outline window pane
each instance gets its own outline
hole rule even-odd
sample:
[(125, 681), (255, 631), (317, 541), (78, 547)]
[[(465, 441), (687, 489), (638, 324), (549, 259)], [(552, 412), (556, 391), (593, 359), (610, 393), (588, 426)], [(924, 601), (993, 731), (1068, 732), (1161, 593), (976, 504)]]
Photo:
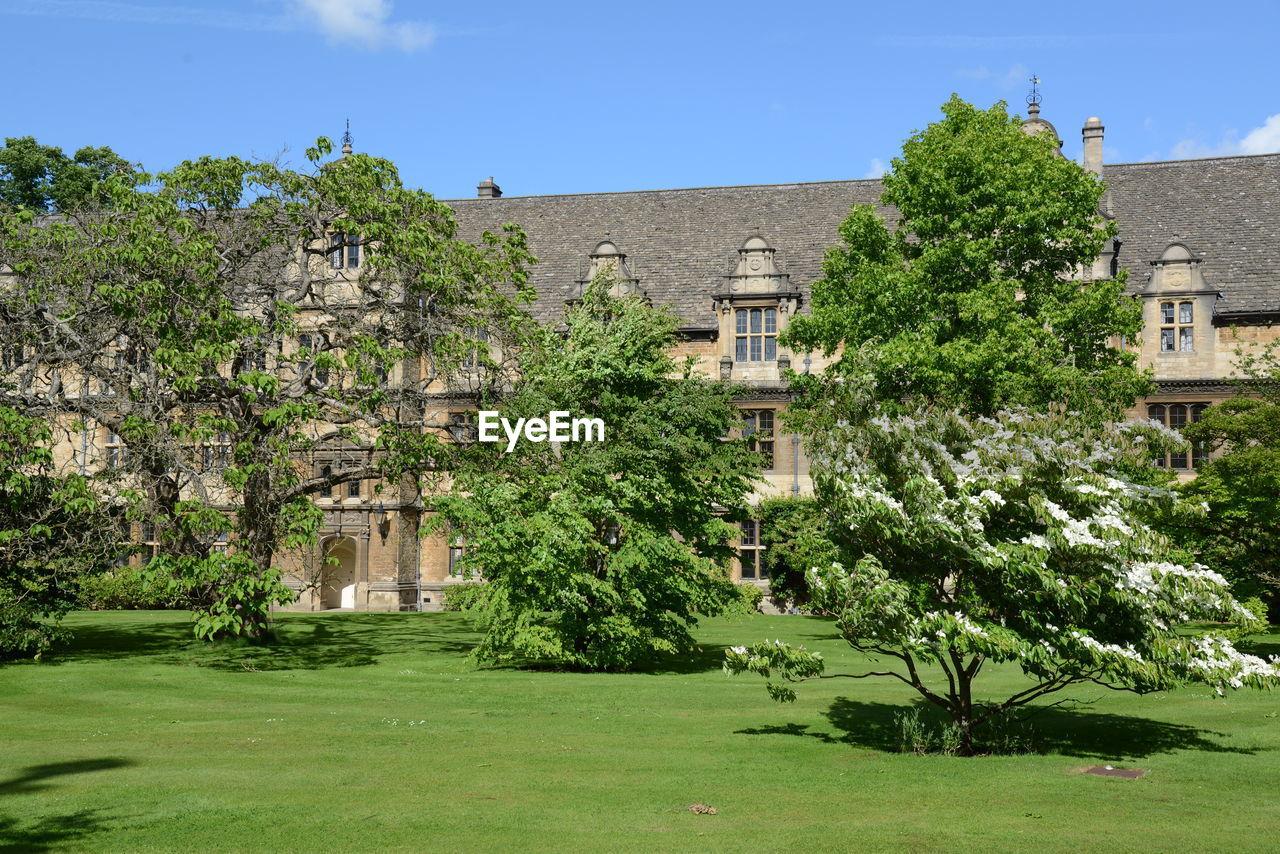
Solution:
[(1201, 420), (1204, 412), (1208, 406), (1207, 404), (1192, 404), (1190, 408), (1191, 419), (1192, 423), (1196, 423)]
[(1164, 324), (1172, 324), (1174, 321), (1174, 304), (1171, 302), (1161, 303), (1161, 322)]
[(360, 497), (360, 481), (356, 480), (348, 482), (348, 497), (356, 498)]
[(764, 339), (765, 343), (765, 355), (764, 357), (766, 361), (776, 361), (776, 338), (772, 336), (769, 336)]
[(736, 332), (739, 334), (745, 334), (747, 331), (747, 311), (740, 309), (736, 311)]
[(776, 309), (767, 309), (765, 312), (765, 333), (776, 333), (777, 329), (776, 318)]
[(774, 414), (772, 410), (760, 410), (757, 415), (757, 420), (758, 426), (761, 431), (772, 431), (774, 426)]
[(747, 339), (744, 337), (739, 337), (736, 339), (735, 356), (735, 361), (740, 362), (745, 362), (747, 359)]
[(1174, 329), (1161, 329), (1161, 352), (1170, 352), (1174, 351)]
[(742, 429), (744, 438), (753, 435), (756, 431), (756, 413), (752, 411), (745, 411), (743, 414), (743, 424)]
[(1186, 324), (1192, 323), (1193, 311), (1191, 302), (1182, 302), (1179, 307), (1179, 323)]
[(1178, 430), (1182, 429), (1187, 424), (1187, 409), (1186, 405), (1176, 404), (1169, 407), (1169, 417), (1168, 426), (1173, 429)]
[(761, 315), (762, 313), (760, 309), (752, 309), (750, 312), (750, 332), (759, 334), (761, 331)]
[(1194, 352), (1194, 330), (1190, 327), (1184, 327), (1180, 329), (1180, 350), (1183, 352)]
[(741, 545), (747, 547), (754, 547), (756, 544), (756, 521), (746, 521), (741, 524), (742, 534), (741, 541)]
[(348, 248), (348, 252), (347, 265), (349, 269), (354, 269), (358, 268), (360, 251), (358, 245), (350, 245)]
[(1166, 410), (1164, 405), (1148, 405), (1148, 419), (1156, 421), (1165, 425)]
[(750, 361), (761, 361), (762, 355), (761, 349), (762, 339), (756, 336), (752, 336), (750, 339)]

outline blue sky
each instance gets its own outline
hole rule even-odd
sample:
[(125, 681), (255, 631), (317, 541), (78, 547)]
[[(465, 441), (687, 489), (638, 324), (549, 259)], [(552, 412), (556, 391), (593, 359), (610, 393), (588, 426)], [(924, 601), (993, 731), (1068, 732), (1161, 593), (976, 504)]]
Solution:
[(339, 136), (348, 117), (358, 149), (396, 160), (407, 183), (449, 198), (473, 196), (477, 181), (492, 174), (508, 195), (845, 179), (878, 174), (910, 132), (930, 122), (951, 92), (985, 106), (1001, 98), (1023, 112), (1030, 74), (1042, 78), (1043, 116), (1056, 124), (1068, 156), (1079, 157), (1081, 124), (1091, 114), (1104, 119), (1107, 161), (1122, 162), (1280, 150), (1280, 90), (1276, 78), (1280, 3), (965, 3), (961, 2), (865, 3), (441, 3), (380, 0), (0, 0), (9, 93), (0, 112), (0, 136), (32, 135), (65, 149), (104, 144), (153, 170), (202, 154), (300, 158), (316, 135)]

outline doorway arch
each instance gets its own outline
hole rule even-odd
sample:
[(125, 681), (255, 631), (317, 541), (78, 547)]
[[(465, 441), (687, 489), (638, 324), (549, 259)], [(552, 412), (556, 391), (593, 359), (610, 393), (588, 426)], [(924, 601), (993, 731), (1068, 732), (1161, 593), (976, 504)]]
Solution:
[(352, 538), (335, 536), (325, 540), (322, 545), (322, 553), (324, 560), (321, 576), (320, 597), (321, 609), (354, 609), (357, 573), (357, 544)]

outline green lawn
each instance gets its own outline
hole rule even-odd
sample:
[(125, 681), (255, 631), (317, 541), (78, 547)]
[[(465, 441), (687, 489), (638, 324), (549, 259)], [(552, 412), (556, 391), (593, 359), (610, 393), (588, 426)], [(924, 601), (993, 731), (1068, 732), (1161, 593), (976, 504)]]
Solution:
[[(1276, 852), (1280, 846), (1280, 697), (1241, 692), (1220, 701), (1203, 688), (1141, 698), (1097, 689), (1076, 694), (1099, 702), (1080, 710), (1049, 709), (1035, 723), (1038, 753), (972, 759), (898, 754), (892, 715), (912, 703), (908, 689), (896, 683), (835, 680), (801, 686), (792, 707), (770, 702), (758, 677), (725, 677), (718, 662), (724, 646), (775, 636), (821, 649), (837, 668), (856, 664), (827, 622), (814, 618), (758, 617), (711, 620), (700, 630), (701, 654), (643, 674), (601, 675), (473, 669), (465, 658), (476, 638), (465, 618), (454, 614), (289, 615), (281, 619), (282, 644), (273, 648), (205, 647), (190, 639), (188, 615), (161, 611), (73, 614), (74, 643), (45, 662), (0, 665), (0, 851), (219, 852), (829, 851)], [(1134, 781), (1081, 775), (1083, 767), (1107, 763), (1150, 770)], [(1006, 668), (986, 680), (989, 691), (1009, 691), (1022, 677)], [(678, 810), (697, 801), (717, 807), (716, 816)], [(1280, 637), (1270, 636), (1263, 652), (1280, 652)]]

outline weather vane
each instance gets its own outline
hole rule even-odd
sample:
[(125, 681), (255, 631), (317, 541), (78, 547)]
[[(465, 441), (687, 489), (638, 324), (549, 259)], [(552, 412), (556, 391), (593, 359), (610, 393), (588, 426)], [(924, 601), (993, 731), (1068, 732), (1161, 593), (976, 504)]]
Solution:
[(342, 139), (343, 145), (351, 145), (353, 142), (353, 138), (350, 131), (349, 117), (346, 121), (345, 130)]
[(1038, 89), (1038, 84), (1042, 81), (1037, 76), (1030, 77), (1031, 89), (1027, 96), (1027, 102), (1028, 106), (1038, 106), (1040, 102), (1040, 93)]

